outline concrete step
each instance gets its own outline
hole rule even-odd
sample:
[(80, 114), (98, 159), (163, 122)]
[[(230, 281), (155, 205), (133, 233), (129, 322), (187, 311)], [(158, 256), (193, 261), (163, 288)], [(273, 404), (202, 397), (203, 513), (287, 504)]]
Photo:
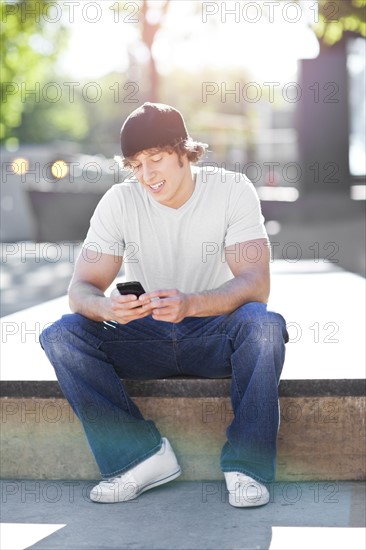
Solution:
[[(293, 481), (306, 480), (359, 480), (365, 477), (364, 424), (360, 420), (364, 418), (365, 402), (361, 385), (345, 384), (343, 391), (339, 380), (338, 390), (329, 396), (330, 381), (323, 381), (316, 389), (305, 381), (282, 381), (280, 387), (281, 422), (278, 439), (278, 456), (277, 479)], [(4, 383), (1, 401), (2, 421), (1, 440), (3, 477), (41, 479), (97, 479), (98, 471), (79, 422), (65, 399), (60, 398), (60, 390), (52, 383)], [(146, 418), (153, 419), (162, 433), (169, 438), (179, 458), (183, 471), (182, 480), (215, 480), (223, 477), (219, 467), (220, 450), (225, 441), (225, 430), (232, 418), (229, 391), (230, 380), (170, 379), (155, 381), (125, 381), (131, 395)], [(260, 406), (255, 410), (249, 410), (246, 421), (250, 422), (259, 414), (267, 414), (266, 408)], [(22, 393), (34, 395), (25, 398)], [(97, 412), (90, 410), (91, 416)]]
[[(285, 366), (280, 386), (281, 423), (278, 440), (277, 480), (357, 480), (365, 478), (365, 450), (364, 321), (363, 309), (356, 304), (363, 304), (364, 282), (361, 277), (345, 272), (331, 265), (303, 262), (297, 265), (280, 262), (274, 266), (270, 307), (281, 312), (288, 322), (290, 335)], [(2, 476), (7, 478), (46, 479), (97, 479), (99, 474), (80, 425), (61, 393), (52, 368), (37, 342), (40, 331), (67, 311), (66, 297), (2, 318), (3, 360), (1, 390), (2, 428), (1, 432)], [(220, 450), (225, 441), (225, 430), (232, 417), (230, 402), (230, 379), (218, 380), (176, 378), (167, 380), (125, 381), (130, 393), (146, 417), (154, 420), (161, 432), (171, 440), (183, 469), (182, 480), (222, 479), (219, 464)], [(257, 411), (248, 411), (248, 421), (256, 414), (263, 414), (261, 405)], [(347, 293), (341, 293), (340, 288), (347, 288)]]

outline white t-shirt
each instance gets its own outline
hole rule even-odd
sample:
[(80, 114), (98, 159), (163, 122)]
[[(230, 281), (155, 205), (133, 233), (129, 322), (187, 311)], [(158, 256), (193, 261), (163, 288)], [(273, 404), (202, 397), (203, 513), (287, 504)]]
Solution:
[[(180, 208), (174, 209), (158, 203), (135, 178), (112, 186), (101, 199), (91, 219), (90, 226), (83, 246), (110, 255), (123, 256), (127, 281), (139, 280), (146, 291), (176, 288), (183, 292), (196, 292), (216, 288), (233, 277), (225, 258), (224, 248), (233, 244), (261, 238), (268, 239), (258, 197), (253, 185), (244, 175), (210, 167), (194, 167), (197, 177), (193, 194)], [(256, 251), (252, 250), (250, 256), (255, 257)]]

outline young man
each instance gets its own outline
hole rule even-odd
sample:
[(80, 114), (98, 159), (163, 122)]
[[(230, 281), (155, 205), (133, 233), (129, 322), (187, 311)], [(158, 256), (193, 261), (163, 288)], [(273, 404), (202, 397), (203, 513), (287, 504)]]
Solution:
[[(266, 304), (269, 293), (269, 247), (258, 198), (250, 181), (239, 174), (193, 166), (205, 151), (205, 145), (192, 141), (180, 112), (167, 105), (146, 103), (128, 116), (121, 130), (121, 146), (124, 163), (132, 169), (134, 177), (111, 188), (97, 206), (69, 287), (71, 314), (66, 315), (42, 333), (41, 344), (54, 367), (62, 390), (82, 423), (103, 479), (91, 492), (91, 500), (98, 502), (118, 502), (133, 499), (142, 492), (176, 478), (181, 471), (169, 441), (160, 434), (153, 421), (145, 419), (127, 393), (120, 379), (147, 379), (186, 375), (214, 378), (232, 376), (231, 396), (234, 418), (227, 430), (227, 440), (221, 452), (221, 467), (226, 480), (230, 504), (239, 507), (256, 506), (268, 503), (269, 493), (264, 483), (274, 480), (278, 420), (278, 386), (288, 337), (283, 316), (267, 311)], [(140, 281), (146, 292), (140, 296), (120, 295), (116, 288), (109, 297), (104, 294), (120, 270), (123, 260), (127, 281)]]

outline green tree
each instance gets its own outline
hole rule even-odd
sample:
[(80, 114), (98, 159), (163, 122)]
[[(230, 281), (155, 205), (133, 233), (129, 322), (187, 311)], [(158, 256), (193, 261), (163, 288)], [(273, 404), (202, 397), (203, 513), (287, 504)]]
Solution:
[(319, 39), (326, 45), (331, 46), (341, 40), (344, 32), (352, 32), (364, 37), (366, 36), (366, 0), (318, 0), (319, 10), (319, 19), (314, 28)]
[[(38, 92), (42, 87), (44, 83), (49, 81), (54, 64), (62, 48), (67, 44), (67, 31), (62, 24), (51, 24), (48, 10), (52, 10), (52, 3), (48, 0), (22, 0), (14, 1), (6, 0), (1, 2), (1, 28), (0, 32), (2, 55), (1, 78), (2, 82), (0, 95), (2, 107), (0, 118), (0, 139), (6, 143), (10, 139), (19, 139), (20, 128), (24, 114), (29, 115), (41, 102), (41, 96)], [(34, 94), (27, 94), (27, 90), (36, 90)], [(33, 101), (27, 101), (27, 97), (32, 97)]]

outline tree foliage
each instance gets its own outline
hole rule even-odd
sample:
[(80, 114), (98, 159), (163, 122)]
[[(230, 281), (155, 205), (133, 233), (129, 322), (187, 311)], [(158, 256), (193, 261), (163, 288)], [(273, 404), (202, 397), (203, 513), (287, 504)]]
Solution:
[(325, 44), (330, 46), (341, 40), (344, 32), (350, 32), (366, 37), (366, 0), (318, 0), (319, 8), (319, 19), (315, 27), (315, 31), (319, 39)]
[[(28, 114), (41, 103), (41, 94), (37, 94), (37, 89), (41, 90), (43, 84), (50, 80), (55, 62), (62, 48), (66, 45), (67, 35), (66, 29), (58, 23), (54, 24), (49, 22), (48, 11), (54, 3), (47, 0), (22, 0), (14, 1), (6, 0), (1, 3), (1, 45), (2, 49), (1, 86), (1, 95), (0, 136), (1, 140), (18, 137), (18, 133), (24, 114)], [(28, 101), (32, 94), (26, 92), (30, 90), (36, 90), (32, 101)]]

